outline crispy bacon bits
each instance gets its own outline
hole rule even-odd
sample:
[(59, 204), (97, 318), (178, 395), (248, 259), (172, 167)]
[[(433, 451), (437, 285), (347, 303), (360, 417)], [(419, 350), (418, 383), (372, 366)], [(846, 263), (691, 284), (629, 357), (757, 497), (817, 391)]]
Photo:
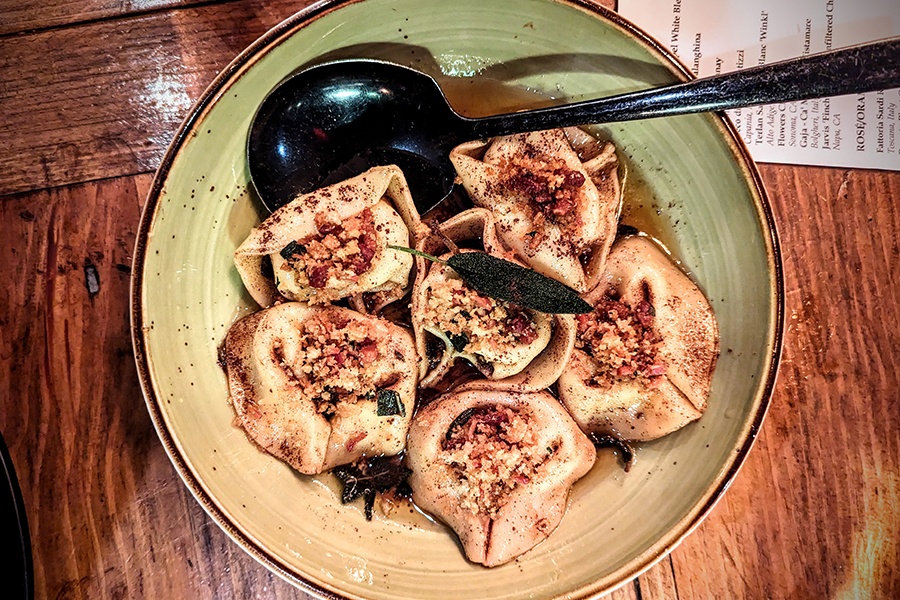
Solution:
[(331, 281), (335, 283), (354, 283), (370, 268), (378, 247), (377, 236), (371, 209), (368, 208), (342, 222), (329, 213), (320, 213), (315, 216), (317, 234), (288, 244), (280, 253), (286, 259), (281, 268), (287, 270), (296, 270), (300, 282), (317, 289), (323, 289)]
[(553, 447), (535, 447), (537, 437), (534, 430), (534, 424), (529, 414), (504, 406), (491, 405), (468, 410), (453, 421), (442, 443), (443, 459), (455, 471), (458, 496), (463, 507), (475, 514), (482, 514), (494, 519), (509, 499), (510, 492), (520, 485), (527, 484), (538, 472), (541, 466), (558, 449)]
[(598, 369), (589, 381), (591, 385), (608, 388), (617, 382), (628, 379), (637, 380), (650, 389), (658, 386), (667, 367), (657, 354), (662, 340), (654, 326), (655, 314), (652, 305), (646, 301), (642, 301), (632, 308), (608, 293), (595, 307), (593, 312), (576, 316), (577, 331), (576, 348), (583, 350), (597, 362)]
[(540, 231), (545, 221), (565, 226), (577, 219), (577, 194), (586, 181), (584, 174), (567, 166), (564, 160), (558, 157), (536, 156), (526, 156), (512, 157), (501, 163), (501, 182), (507, 189), (525, 196), (530, 201), (529, 205), (533, 212), (532, 218), (536, 231)]
[(528, 311), (516, 305), (482, 295), (471, 288), (458, 278), (448, 278), (434, 282), (426, 291), (425, 321), (444, 333), (458, 352), (477, 354), (488, 352), (495, 354), (514, 345), (532, 343), (538, 336), (534, 321)]
[(318, 412), (327, 417), (333, 416), (337, 402), (348, 402), (371, 401), (374, 406), (377, 399), (378, 387), (372, 377), (372, 367), (381, 357), (377, 342), (369, 337), (365, 323), (328, 312), (313, 316), (300, 325), (300, 339), (296, 345), (304, 350), (294, 357), (285, 356), (285, 348), (276, 345), (273, 350), (274, 357), (288, 375), (292, 383), (303, 390), (303, 395), (310, 398), (315, 402)]

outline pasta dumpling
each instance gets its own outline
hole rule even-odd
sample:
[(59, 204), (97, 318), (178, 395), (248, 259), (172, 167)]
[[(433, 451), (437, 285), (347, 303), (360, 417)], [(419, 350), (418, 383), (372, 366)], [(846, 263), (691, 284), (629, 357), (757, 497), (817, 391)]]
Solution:
[(382, 319), (337, 306), (319, 307), (289, 301), (255, 313), (236, 322), (227, 333), (224, 349), (230, 396), (238, 421), (251, 440), (301, 473), (314, 474), (366, 457), (396, 454), (403, 450), (415, 402), (415, 352), (412, 338), (406, 329)]
[[(476, 205), (491, 210), (496, 220), (499, 237), (528, 266), (542, 274), (560, 281), (582, 293), (593, 287), (603, 269), (606, 256), (615, 236), (621, 204), (621, 196), (617, 172), (618, 163), (613, 144), (602, 145), (594, 158), (582, 161), (564, 130), (555, 129), (495, 138), (489, 142), (471, 142), (460, 145), (451, 152), (450, 158), (467, 192)], [(587, 136), (579, 130), (568, 130), (572, 136)]]
[(529, 550), (554, 532), (564, 515), (570, 486), (590, 470), (596, 459), (596, 449), (555, 398), (545, 391), (525, 393), (483, 389), (444, 394), (418, 413), (410, 430), (408, 456), (411, 473), (409, 480), (415, 503), (447, 524), (456, 532), (470, 561), (488, 566), (502, 565)]
[[(574, 322), (569, 315), (549, 315), (486, 296), (469, 287), (451, 267), (421, 258), (417, 259), (417, 278), (414, 288), (411, 315), (419, 357), (420, 387), (433, 387), (442, 381), (457, 360), (469, 361), (488, 380), (507, 383), (511, 388), (540, 389), (551, 384), (557, 377), (574, 341)], [(448, 251), (465, 252), (476, 250), (457, 246), (477, 241), (488, 254), (504, 258), (509, 254), (497, 240), (490, 211), (474, 208), (459, 214), (437, 226), (431, 234), (423, 236), (419, 248), (423, 252), (449, 257)]]
[(358, 176), (299, 197), (276, 211), (251, 233), (234, 253), (235, 265), (246, 287), (258, 304), (268, 307), (281, 298), (313, 304), (323, 304), (350, 297), (358, 309), (375, 311), (403, 296), (409, 288), (413, 257), (386, 249), (390, 245), (409, 246), (414, 243), (419, 218), (402, 172), (395, 166), (373, 168)]
[(600, 283), (586, 298), (596, 309), (591, 313), (577, 316), (575, 348), (558, 381), (559, 397), (583, 430), (635, 441), (651, 440), (670, 433), (699, 418), (706, 409), (713, 371), (718, 357), (718, 332), (716, 320), (708, 301), (696, 285), (646, 236), (629, 236), (617, 242), (610, 252), (604, 276)]

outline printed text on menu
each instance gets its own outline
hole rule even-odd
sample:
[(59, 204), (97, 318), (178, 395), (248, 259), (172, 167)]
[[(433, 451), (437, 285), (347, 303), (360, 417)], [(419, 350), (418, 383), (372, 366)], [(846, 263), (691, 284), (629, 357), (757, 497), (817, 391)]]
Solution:
[[(729, 0), (619, 0), (619, 12), (665, 45), (699, 76), (715, 74), (888, 37), (900, 35), (900, 2), (893, 0), (759, 0), (752, 2)], [(865, 94), (758, 107), (729, 111), (729, 115), (757, 161), (828, 166), (900, 170), (900, 88)]]

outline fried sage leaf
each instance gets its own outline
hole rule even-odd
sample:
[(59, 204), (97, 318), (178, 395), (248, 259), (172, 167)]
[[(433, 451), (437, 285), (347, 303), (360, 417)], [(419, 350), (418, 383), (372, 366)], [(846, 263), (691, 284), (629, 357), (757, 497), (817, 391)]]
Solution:
[(462, 352), (469, 343), (469, 338), (465, 333), (453, 334), (449, 332), (445, 332), (445, 334), (457, 352)]
[(454, 431), (455, 430), (464, 426), (471, 418), (475, 414), (477, 409), (472, 407), (461, 412), (450, 424), (445, 435), (445, 441), (449, 441), (451, 438)]
[(279, 253), (284, 260), (289, 260), (295, 256), (293, 255), (300, 255), (306, 253), (306, 248), (297, 242), (295, 241), (290, 241)]
[(376, 412), (377, 416), (391, 416), (396, 415), (405, 416), (406, 412), (405, 407), (397, 391), (388, 389), (379, 389), (377, 392), (377, 407)]
[(619, 452), (623, 467), (625, 472), (629, 472), (635, 460), (634, 448), (626, 441), (616, 436), (599, 434), (595, 432), (591, 432), (587, 435), (597, 449), (609, 447), (613, 448)]
[(407, 480), (411, 473), (410, 469), (403, 464), (399, 456), (383, 456), (359, 461), (355, 463), (334, 468), (332, 472), (343, 484), (341, 500), (344, 505), (350, 503), (361, 497), (364, 497), (364, 515), (367, 520), (371, 520), (373, 516), (374, 501), (377, 493), (391, 492), (399, 496), (408, 497), (412, 495)]
[(498, 258), (484, 252), (464, 252), (451, 255), (446, 261), (414, 249), (390, 245), (391, 249), (411, 253), (435, 262), (448, 265), (456, 271), (465, 283), (478, 292), (495, 299), (504, 300), (535, 311), (551, 314), (578, 314), (592, 312), (592, 307), (578, 295), (575, 290), (555, 280), (507, 260)]

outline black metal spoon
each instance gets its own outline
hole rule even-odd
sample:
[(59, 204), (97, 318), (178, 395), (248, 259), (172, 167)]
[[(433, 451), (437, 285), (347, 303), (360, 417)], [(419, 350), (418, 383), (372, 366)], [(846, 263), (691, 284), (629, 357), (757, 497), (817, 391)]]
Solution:
[(359, 173), (371, 166), (394, 163), (403, 169), (418, 207), (423, 213), (441, 201), (452, 190), (454, 171), (447, 155), (454, 146), (465, 141), (545, 129), (639, 119), (793, 101), (900, 87), (900, 38), (893, 38), (682, 83), (596, 100), (480, 118), (465, 118), (452, 109), (433, 78), (407, 67), (376, 60), (344, 60), (318, 65), (293, 75), (277, 86), (263, 101), (251, 125), (248, 142), (248, 156), (251, 180), (265, 206), (273, 211), (298, 195)]

